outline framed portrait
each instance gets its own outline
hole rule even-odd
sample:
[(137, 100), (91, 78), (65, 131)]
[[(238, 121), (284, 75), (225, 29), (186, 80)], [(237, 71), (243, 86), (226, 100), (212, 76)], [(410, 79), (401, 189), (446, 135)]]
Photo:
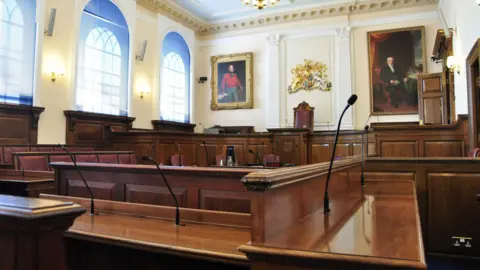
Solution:
[(425, 26), (415, 27), (373, 32), (368, 32), (369, 62), (370, 83), (371, 115), (418, 114), (418, 97), (417, 80), (418, 74), (426, 73), (425, 36)]
[(215, 56), (211, 56), (212, 74), (212, 78), (211, 83), (212, 91), (211, 110), (234, 109), (248, 109), (253, 108), (253, 53), (249, 52), (250, 53), (244, 53), (227, 55)]

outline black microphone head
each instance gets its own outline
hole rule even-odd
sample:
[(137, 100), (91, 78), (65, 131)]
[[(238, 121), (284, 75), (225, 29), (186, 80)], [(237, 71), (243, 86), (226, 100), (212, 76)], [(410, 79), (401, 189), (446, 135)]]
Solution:
[(251, 149), (249, 149), (249, 153), (254, 154), (254, 151)]
[(206, 141), (202, 141), (203, 144), (206, 145)]
[(146, 156), (142, 156), (141, 160), (142, 159), (144, 161), (149, 161), (150, 159), (150, 157)]
[(354, 94), (348, 99), (348, 104), (351, 105), (353, 105), (356, 101), (358, 98), (358, 96)]
[(365, 125), (364, 130), (367, 131), (369, 130), (369, 125)]

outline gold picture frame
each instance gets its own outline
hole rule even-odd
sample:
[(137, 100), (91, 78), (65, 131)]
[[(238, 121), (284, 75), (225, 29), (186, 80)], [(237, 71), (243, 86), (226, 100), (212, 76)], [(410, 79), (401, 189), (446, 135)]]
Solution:
[[(418, 114), (418, 89), (414, 89), (417, 85), (415, 77), (427, 71), (425, 31), (425, 26), (410, 27), (367, 32), (368, 48), (368, 63), (370, 98), (370, 111), (371, 115), (395, 115)], [(404, 64), (402, 75), (398, 85), (403, 87), (403, 90), (395, 90), (396, 94), (390, 89), (388, 89), (389, 84), (381, 79), (382, 69), (387, 65), (383, 60), (387, 54), (395, 58), (396, 63), (399, 58), (404, 63), (410, 63), (411, 65)], [(391, 52), (387, 52), (388, 48), (383, 47), (381, 53), (377, 43), (382, 43), (389, 40), (384, 35), (391, 35), (391, 39), (398, 35), (405, 35), (405, 33), (411, 33), (413, 43), (407, 44), (404, 38), (396, 37), (396, 41), (390, 41), (390, 43), (395, 43), (398, 48), (407, 48), (414, 55), (408, 55), (414, 59), (401, 58), (403, 52), (397, 51), (393, 48)], [(415, 44), (415, 39), (420, 36), (419, 44)], [(416, 50), (421, 49), (421, 57), (418, 56)], [(392, 98), (402, 101), (392, 101)], [(412, 63), (416, 63), (414, 67)], [(421, 67), (419, 64), (421, 60)]]
[(227, 55), (211, 56), (211, 63), (212, 72), (211, 87), (212, 93), (211, 106), (212, 110), (245, 109), (249, 109), (253, 108), (253, 55), (252, 51), (247, 53), (231, 54)]

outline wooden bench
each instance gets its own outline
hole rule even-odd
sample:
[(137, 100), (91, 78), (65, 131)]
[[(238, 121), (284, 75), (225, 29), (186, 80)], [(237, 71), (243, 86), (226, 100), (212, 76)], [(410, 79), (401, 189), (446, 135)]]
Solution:
[[(16, 152), (12, 154), (14, 158), (14, 168), (17, 170), (44, 171), (54, 171), (50, 166), (50, 163), (55, 162), (70, 162), (72, 161), (69, 155), (65, 152)], [(98, 163), (121, 164), (136, 164), (136, 159), (133, 151), (93, 151), (91, 152), (71, 152), (77, 162), (88, 163)]]
[[(58, 144), (37, 144), (35, 145), (0, 145), (0, 165), (4, 164), (13, 166), (13, 159), (12, 154), (16, 152), (59, 152), (63, 151)], [(94, 147), (88, 146), (78, 146), (66, 145), (66, 149), (72, 152), (87, 152), (94, 151)]]

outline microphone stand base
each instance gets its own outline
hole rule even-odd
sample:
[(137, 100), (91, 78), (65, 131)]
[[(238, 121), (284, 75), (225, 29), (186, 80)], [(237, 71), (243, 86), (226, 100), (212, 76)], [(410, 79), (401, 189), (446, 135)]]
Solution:
[(174, 223), (174, 226), (177, 227), (184, 227), (187, 226), (183, 223), (178, 224), (178, 225)]

